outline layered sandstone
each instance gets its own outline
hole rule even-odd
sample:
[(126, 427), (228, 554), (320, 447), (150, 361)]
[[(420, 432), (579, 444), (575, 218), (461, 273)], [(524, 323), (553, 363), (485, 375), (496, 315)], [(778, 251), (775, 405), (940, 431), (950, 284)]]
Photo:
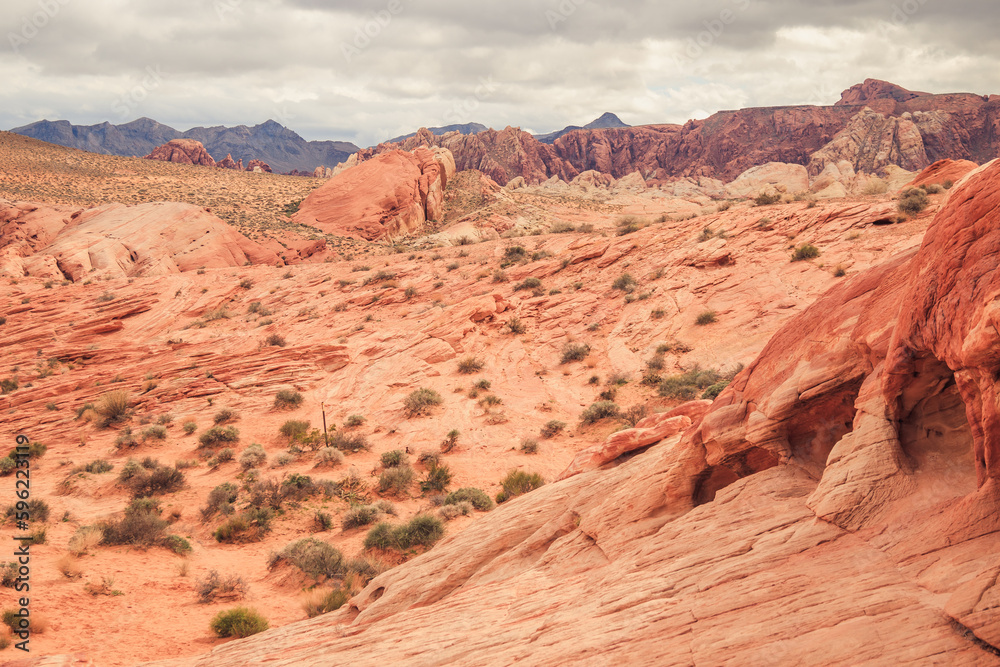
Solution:
[(182, 164), (187, 164), (214, 167), (216, 162), (199, 141), (191, 139), (174, 139), (152, 151), (145, 159), (157, 160)]

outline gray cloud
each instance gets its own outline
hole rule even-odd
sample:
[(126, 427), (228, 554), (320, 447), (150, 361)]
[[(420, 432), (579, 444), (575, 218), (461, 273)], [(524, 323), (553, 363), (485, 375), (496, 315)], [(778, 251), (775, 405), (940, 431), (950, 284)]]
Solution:
[[(711, 0), (699, 4), (648, 0), (518, 0), (472, 3), (449, 0), (176, 0), (171, 3), (138, 3), (114, 0), (7, 0), (0, 9), (0, 80), (4, 80), (0, 127), (15, 127), (44, 117), (82, 123), (121, 122), (145, 115), (174, 126), (254, 124), (273, 118), (310, 138), (347, 139), (365, 146), (420, 126), (475, 121), (501, 128), (511, 123), (538, 132), (584, 123), (609, 110), (632, 124), (678, 122), (724, 109), (746, 106), (835, 102), (843, 89), (870, 76), (933, 92), (1000, 92), (1000, 42), (993, 29), (999, 8), (984, 0), (945, 3), (940, 0)], [(149, 70), (162, 73), (151, 86)]]

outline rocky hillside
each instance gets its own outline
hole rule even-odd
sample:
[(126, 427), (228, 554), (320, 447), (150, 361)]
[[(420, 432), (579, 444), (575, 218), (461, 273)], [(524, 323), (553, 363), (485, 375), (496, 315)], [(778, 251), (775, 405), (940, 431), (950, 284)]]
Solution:
[[(165, 665), (315, 664), (340, 658), (356, 663), (568, 664), (1000, 664), (1000, 591), (995, 554), (1000, 546), (1000, 468), (995, 391), (1000, 343), (995, 325), (1000, 273), (997, 269), (1000, 163), (994, 162), (968, 176), (947, 195), (925, 233), (888, 247), (869, 266), (831, 284), (805, 263), (802, 277), (822, 295), (783, 324), (711, 406), (690, 404), (687, 428), (606, 465), (541, 487), (494, 510), (413, 560), (377, 577), (337, 612), (216, 648), (208, 656), (160, 662)], [(647, 256), (667, 261), (665, 280), (680, 287), (675, 304), (726, 293), (727, 276), (783, 281), (795, 271), (766, 251), (766, 234), (748, 255), (738, 250), (760, 227), (741, 215), (717, 219), (733, 232), (709, 247), (675, 225), (590, 251), (590, 242), (538, 239), (538, 245), (588, 274), (584, 292), (597, 289), (600, 268), (624, 266), (644, 276)], [(579, 296), (543, 296), (522, 300), (500, 288), (491, 299), (507, 313), (537, 304), (540, 327), (529, 329), (536, 343), (556, 332), (586, 340), (587, 334), (560, 317), (587, 311)], [(841, 216), (791, 207), (774, 217), (784, 235), (840, 248), (860, 230)], [(607, 341), (648, 355), (645, 317), (636, 318), (635, 302), (624, 309)], [(684, 307), (666, 318), (700, 349), (713, 348), (742, 328), (733, 312), (719, 318), (727, 334), (691, 337)], [(507, 360), (491, 377), (517, 372), (523, 343), (486, 343), (465, 349)], [(517, 273), (558, 284), (561, 264), (544, 262)], [(540, 385), (573, 384), (581, 374), (570, 366), (561, 377), (539, 377)], [(658, 244), (672, 237), (673, 255), (657, 253)], [(862, 232), (888, 241), (886, 227)], [(783, 306), (766, 298), (756, 313)]]
[[(807, 106), (759, 108), (720, 112), (704, 120), (681, 124), (570, 131), (548, 145), (514, 127), (470, 136), (451, 135), (435, 136), (422, 132), (400, 144), (407, 151), (419, 145), (447, 147), (454, 154), (459, 170), (479, 169), (502, 185), (519, 176), (534, 184), (556, 177), (568, 182), (584, 171), (593, 170), (619, 178), (636, 171), (654, 184), (679, 177), (710, 177), (728, 182), (749, 168), (771, 162), (806, 165), (813, 176), (830, 164), (846, 159), (857, 172), (882, 173), (889, 165), (917, 171), (940, 159), (966, 159), (981, 164), (1000, 155), (997, 127), (1000, 122), (1000, 97), (965, 94), (937, 95), (911, 92), (885, 82), (871, 80), (847, 90), (836, 105), (827, 107)], [(400, 147), (385, 144), (361, 152), (364, 157)]]

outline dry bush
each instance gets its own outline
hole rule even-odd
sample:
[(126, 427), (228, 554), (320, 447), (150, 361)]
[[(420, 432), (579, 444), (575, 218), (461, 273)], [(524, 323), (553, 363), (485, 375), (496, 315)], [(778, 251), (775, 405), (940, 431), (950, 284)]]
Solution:
[(79, 578), (83, 576), (83, 571), (76, 559), (72, 554), (68, 553), (62, 556), (57, 560), (56, 565), (57, 569), (66, 577), (71, 579), (75, 578)]

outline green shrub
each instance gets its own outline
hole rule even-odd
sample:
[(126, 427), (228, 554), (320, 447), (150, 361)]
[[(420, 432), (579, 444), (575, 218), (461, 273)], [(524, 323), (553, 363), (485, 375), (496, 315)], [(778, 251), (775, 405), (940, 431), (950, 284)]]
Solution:
[(124, 426), (119, 432), (115, 440), (115, 446), (119, 449), (126, 449), (138, 447), (139, 442), (136, 438), (130, 426)]
[(558, 420), (551, 420), (542, 426), (540, 433), (542, 437), (547, 439), (552, 438), (559, 434), (567, 425), (566, 423)]
[(233, 505), (236, 501), (238, 496), (238, 488), (234, 483), (226, 482), (215, 487), (209, 494), (207, 500), (206, 507), (201, 510), (203, 520), (208, 520), (216, 514), (220, 512), (227, 515), (232, 513)]
[(297, 408), (303, 403), (304, 399), (301, 393), (295, 390), (284, 389), (277, 392), (274, 402), (274, 408), (281, 410)]
[(314, 579), (342, 576), (345, 570), (345, 563), (343, 554), (331, 545), (315, 538), (310, 537), (301, 539), (290, 544), (277, 554), (277, 558), (272, 562), (272, 566), (283, 560), (290, 563)]
[(604, 419), (611, 418), (617, 418), (620, 414), (619, 406), (613, 402), (605, 400), (596, 402), (591, 405), (581, 414), (581, 422), (588, 424), (592, 424)]
[(0, 585), (9, 588), (13, 588), (19, 575), (19, 563), (13, 562), (0, 563)]
[(107, 461), (102, 459), (98, 459), (83, 466), (82, 470), (88, 473), (95, 474), (101, 474), (109, 472), (114, 469), (114, 465)]
[(929, 200), (926, 192), (918, 188), (909, 188), (902, 192), (897, 203), (898, 210), (903, 214), (912, 215), (917, 215), (927, 208), (929, 204)]
[(474, 356), (470, 356), (459, 361), (458, 368), (459, 373), (464, 374), (473, 374), (482, 370), (485, 364), (482, 360)]
[(184, 473), (174, 467), (163, 466), (154, 460), (151, 467), (136, 465), (131, 459), (122, 470), (118, 479), (130, 490), (134, 498), (142, 498), (174, 492), (183, 487), (185, 483)]
[(317, 511), (314, 515), (314, 522), (317, 531), (322, 532), (330, 530), (333, 526), (333, 517), (328, 513), (321, 511)]
[(348, 530), (369, 525), (375, 522), (381, 514), (379, 508), (374, 505), (355, 505), (348, 510), (343, 516), (342, 521), (342, 526), (343, 530)]
[(465, 502), (471, 503), (474, 508), (480, 511), (489, 511), (493, 509), (494, 505), (493, 500), (485, 492), (480, 489), (471, 487), (464, 487), (450, 493), (444, 498), (444, 505), (450, 505)]
[(253, 443), (241, 454), (239, 461), (240, 465), (243, 470), (248, 470), (259, 467), (265, 463), (266, 459), (266, 453), (261, 445)]
[(806, 260), (815, 258), (820, 255), (819, 249), (815, 246), (808, 243), (804, 243), (796, 248), (792, 255), (791, 260), (793, 262)]
[(536, 473), (528, 473), (524, 471), (516, 470), (511, 470), (501, 482), (502, 490), (497, 496), (497, 502), (502, 503), (514, 497), (525, 494), (544, 485), (544, 481), (540, 474)]
[(519, 318), (516, 316), (507, 321), (506, 326), (511, 334), (518, 335), (526, 333), (526, 327)]
[(303, 609), (309, 618), (313, 618), (317, 616), (337, 610), (347, 603), (350, 598), (350, 594), (344, 589), (337, 588), (324, 590), (316, 589), (303, 603)]
[(6, 508), (5, 515), (8, 518), (16, 517), (16, 513), (26, 511), (32, 522), (39, 522), (43, 523), (48, 521), (50, 514), (50, 510), (49, 506), (44, 500), (33, 498), (22, 502), (26, 502), (25, 509), (18, 510), (16, 505), (11, 505)]
[(407, 492), (414, 479), (415, 474), (413, 469), (408, 465), (402, 465), (397, 467), (387, 469), (382, 472), (379, 478), (378, 489), (380, 493), (391, 495), (402, 495)]
[(214, 415), (213, 420), (215, 425), (222, 425), (233, 422), (239, 419), (239, 415), (236, 411), (229, 408), (224, 408)]
[(160, 425), (152, 425), (143, 430), (142, 434), (142, 438), (144, 441), (153, 439), (158, 440), (165, 440), (167, 436), (167, 432), (165, 427)]
[(280, 434), (288, 438), (290, 442), (294, 442), (303, 438), (309, 432), (310, 422), (302, 420), (287, 420), (279, 429)]
[(695, 323), (699, 326), (703, 326), (717, 322), (717, 313), (713, 310), (704, 311), (697, 316)]
[(210, 626), (219, 638), (231, 637), (244, 638), (264, 631), (269, 628), (268, 621), (254, 609), (246, 607), (237, 607), (230, 610), (221, 612), (212, 619)]
[(0, 380), (0, 394), (8, 394), (16, 391), (19, 387), (19, 382), (16, 376), (6, 379)]
[(214, 531), (214, 537), (218, 542), (227, 543), (235, 543), (257, 541), (261, 540), (270, 530), (270, 524), (274, 514), (270, 508), (256, 506), (230, 518)]
[(169, 524), (159, 516), (161, 510), (157, 501), (148, 498), (135, 500), (127, 507), (123, 516), (118, 520), (109, 520), (98, 523), (98, 527), (103, 535), (101, 543), (107, 545), (122, 545), (146, 547), (157, 546), (167, 546), (167, 537), (166, 530)]
[(355, 414), (349, 416), (346, 420), (344, 424), (345, 428), (356, 428), (362, 426), (366, 422), (366, 418), (361, 415)]
[(632, 292), (638, 286), (638, 282), (628, 273), (624, 273), (616, 279), (612, 284), (612, 289), (622, 291), (628, 293)]
[(713, 400), (731, 383), (728, 381), (721, 381), (708, 387), (703, 393), (701, 397), (702, 399)]
[(402, 551), (417, 546), (430, 547), (444, 535), (444, 526), (441, 520), (430, 515), (417, 515), (409, 522), (395, 527), (386, 522), (380, 523), (370, 530), (364, 541), (364, 548), (369, 549), (398, 550)]
[(388, 452), (383, 453), (380, 458), (383, 468), (393, 468), (408, 464), (408, 459), (405, 453), (401, 450), (393, 450)]
[(15, 461), (8, 456), (3, 456), (5, 457), (0, 458), (0, 476), (5, 476), (10, 474), (16, 469), (17, 465)]
[(234, 427), (226, 427), (214, 426), (200, 436), (199, 441), (201, 447), (212, 447), (227, 443), (236, 443), (239, 439), (239, 431)]
[(582, 343), (576, 343), (568, 342), (563, 346), (560, 363), (564, 364), (582, 360), (588, 356), (591, 350), (589, 345)]
[(542, 283), (540, 279), (533, 277), (528, 277), (514, 287), (514, 291), (529, 290), (537, 289), (541, 287)]
[(197, 429), (197, 424), (193, 421), (187, 421), (182, 425), (182, 429), (186, 435), (190, 435), (194, 433)]
[(709, 388), (724, 382), (722, 387), (718, 388), (718, 392), (725, 388), (742, 366), (738, 366), (736, 370), (725, 375), (714, 369), (702, 369), (697, 364), (693, 368), (682, 374), (667, 377), (659, 384), (659, 395), (668, 398), (683, 400), (693, 400)]
[(452, 474), (449, 467), (445, 465), (433, 465), (429, 467), (426, 478), (420, 482), (421, 491), (425, 493), (430, 492), (443, 492), (451, 482)]
[(426, 388), (420, 388), (410, 393), (404, 401), (404, 406), (409, 416), (425, 415), (429, 412), (431, 407), (439, 405), (443, 403), (443, 399), (436, 391)]
[(466, 516), (472, 513), (474, 507), (468, 502), (461, 502), (456, 504), (445, 505), (439, 509), (438, 514), (444, 521), (449, 521), (460, 516)]
[(772, 205), (778, 203), (782, 200), (782, 195), (776, 192), (774, 193), (761, 192), (754, 200), (756, 206), (763, 206)]
[(337, 431), (330, 439), (330, 446), (340, 451), (353, 453), (370, 450), (371, 446), (365, 435), (358, 433), (353, 434), (342, 431)]

